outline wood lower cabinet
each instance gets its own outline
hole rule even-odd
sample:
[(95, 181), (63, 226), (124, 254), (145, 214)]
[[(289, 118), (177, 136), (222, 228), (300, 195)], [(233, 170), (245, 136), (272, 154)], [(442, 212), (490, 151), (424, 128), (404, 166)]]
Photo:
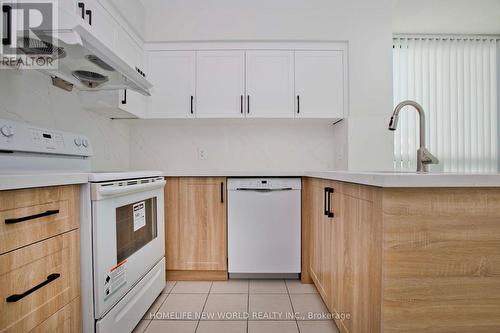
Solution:
[(338, 190), (333, 194), (338, 197), (339, 206), (337, 211), (338, 223), (332, 235), (332, 250), (331, 254), (334, 260), (335, 271), (332, 290), (333, 308), (341, 319), (336, 320), (339, 327), (345, 332), (377, 332), (380, 326), (381, 268), (381, 243), (382, 235), (381, 220), (376, 218), (380, 211), (380, 193), (377, 188), (345, 183), (337, 183)]
[[(303, 178), (304, 209), (308, 212), (303, 215), (304, 231), (309, 234), (309, 240), (305, 243), (309, 254), (309, 271), (302, 274), (303, 282), (308, 282), (308, 274), (314, 283), (340, 329), (344, 332), (375, 332), (380, 320), (380, 263), (376, 261), (380, 252), (378, 248), (381, 230), (373, 220), (373, 215), (376, 211), (375, 193), (370, 188), (357, 185), (312, 178)], [(363, 319), (359, 320), (352, 318), (363, 313)]]
[(47, 333), (45, 332), (56, 333), (81, 332), (82, 328), (82, 324), (80, 318), (81, 305), (79, 296), (51, 316), (41, 324), (35, 327), (30, 333)]
[(0, 236), (2, 240), (0, 259), (0, 332), (81, 332), (80, 305), (80, 247), (79, 224), (79, 185), (53, 187), (5, 191), (0, 192)]
[(165, 207), (167, 279), (174, 280), (190, 280), (227, 279), (227, 234), (226, 211), (226, 177), (173, 177), (168, 179), (165, 191)]
[[(341, 332), (346, 333), (409, 332), (500, 332), (500, 188), (405, 188), (395, 189), (374, 187), (305, 177), (303, 181), (303, 257), (308, 264), (303, 267), (302, 281), (306, 283), (314, 282)], [(331, 199), (333, 216), (329, 219), (325, 217), (325, 188), (334, 188)]]
[(310, 250), (309, 271), (311, 278), (315, 283), (318, 290), (327, 304), (327, 307), (331, 305), (329, 296), (331, 292), (332, 268), (332, 261), (330, 260), (332, 229), (334, 225), (331, 218), (325, 215), (327, 208), (327, 199), (328, 195), (327, 190), (330, 184), (326, 181), (318, 179), (311, 179), (304, 183), (304, 191), (309, 192), (311, 205), (305, 210), (311, 210), (310, 217)]

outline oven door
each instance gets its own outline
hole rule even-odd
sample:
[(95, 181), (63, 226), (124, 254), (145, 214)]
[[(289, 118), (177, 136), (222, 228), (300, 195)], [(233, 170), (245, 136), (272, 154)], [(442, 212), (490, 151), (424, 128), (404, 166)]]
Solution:
[(154, 265), (164, 257), (164, 200), (163, 189), (166, 181), (161, 178), (113, 183), (100, 183), (92, 184), (92, 205), (94, 280), (95, 313), (96, 319), (102, 318), (141, 278), (145, 276)]

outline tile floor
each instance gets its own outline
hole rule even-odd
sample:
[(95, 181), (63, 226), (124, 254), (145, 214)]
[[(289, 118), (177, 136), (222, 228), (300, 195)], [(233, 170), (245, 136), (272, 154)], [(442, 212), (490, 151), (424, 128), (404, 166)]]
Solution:
[(313, 285), (302, 284), (296, 280), (230, 280), (228, 281), (200, 282), (167, 282), (167, 286), (148, 311), (135, 329), (133, 333), (152, 333), (161, 332), (184, 333), (213, 333), (217, 332), (230, 333), (339, 333), (333, 321), (328, 318), (328, 311)]

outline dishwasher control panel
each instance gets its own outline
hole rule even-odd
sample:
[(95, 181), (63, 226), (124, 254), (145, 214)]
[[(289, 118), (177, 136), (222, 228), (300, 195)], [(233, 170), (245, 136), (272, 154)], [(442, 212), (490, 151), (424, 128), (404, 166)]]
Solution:
[(229, 178), (227, 182), (227, 190), (252, 189), (284, 189), (301, 190), (301, 178)]

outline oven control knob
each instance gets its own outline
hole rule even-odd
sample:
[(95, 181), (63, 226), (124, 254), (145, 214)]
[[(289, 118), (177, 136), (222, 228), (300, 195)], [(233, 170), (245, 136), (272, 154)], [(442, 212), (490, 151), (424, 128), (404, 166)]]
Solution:
[(6, 137), (12, 137), (15, 133), (14, 129), (10, 126), (8, 125), (6, 125), (0, 128), (0, 130), (1, 134)]
[(83, 139), (82, 142), (83, 147), (87, 148), (89, 145), (89, 143), (87, 139)]
[(74, 142), (77, 147), (80, 147), (82, 145), (82, 141), (81, 138), (78, 137), (74, 139)]

